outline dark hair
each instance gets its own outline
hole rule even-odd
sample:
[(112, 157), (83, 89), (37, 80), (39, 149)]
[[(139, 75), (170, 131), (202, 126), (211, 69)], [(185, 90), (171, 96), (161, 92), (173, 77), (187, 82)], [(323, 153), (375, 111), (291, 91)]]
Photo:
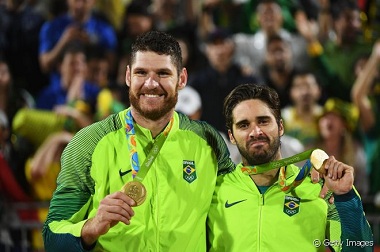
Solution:
[(96, 60), (100, 60), (107, 59), (107, 55), (106, 50), (103, 46), (97, 45), (89, 45), (85, 47), (86, 51), (87, 59), (89, 61), (94, 59)]
[(277, 34), (273, 34), (271, 35), (267, 38), (266, 45), (267, 47), (271, 44), (275, 42), (282, 42), (286, 44), (288, 46), (290, 46), (289, 41), (284, 38), (280, 35), (276, 33)]
[(149, 9), (149, 5), (148, 1), (137, 0), (133, 0), (126, 6), (125, 13), (126, 16), (131, 15), (139, 15), (148, 17), (152, 17), (152, 14)]
[(224, 105), (223, 110), (226, 122), (227, 129), (232, 130), (233, 121), (232, 114), (233, 109), (241, 102), (252, 99), (258, 99), (267, 104), (271, 110), (279, 126), (281, 118), (281, 112), (280, 99), (277, 92), (273, 89), (265, 85), (261, 85), (250, 83), (240, 85), (233, 89), (227, 96), (224, 101)]
[(312, 70), (305, 68), (307, 69), (296, 69), (293, 73), (293, 75), (291, 79), (291, 87), (294, 83), (294, 79), (297, 77), (311, 75), (315, 78), (317, 85), (321, 88), (322, 88), (320, 84), (321, 82), (321, 81), (318, 75), (313, 72)]
[(330, 11), (332, 19), (335, 20), (339, 19), (342, 14), (343, 13), (348, 10), (351, 11), (355, 10), (359, 10), (358, 4), (356, 2), (358, 1), (352, 0), (333, 0), (335, 1), (331, 1), (330, 7)]
[(62, 62), (65, 56), (65, 55), (70, 54), (84, 53), (82, 54), (86, 55), (86, 59), (87, 57), (87, 50), (86, 46), (82, 43), (78, 41), (73, 41), (69, 43), (65, 45), (65, 46), (58, 56), (58, 62)]
[(177, 40), (172, 36), (167, 33), (158, 31), (149, 31), (136, 39), (132, 45), (132, 49), (130, 61), (131, 65), (135, 62), (137, 52), (141, 51), (145, 52), (150, 51), (157, 53), (161, 55), (167, 55), (171, 56), (171, 60), (173, 64), (177, 67), (177, 73), (180, 74), (182, 67), (182, 58), (181, 49), (179, 44)]

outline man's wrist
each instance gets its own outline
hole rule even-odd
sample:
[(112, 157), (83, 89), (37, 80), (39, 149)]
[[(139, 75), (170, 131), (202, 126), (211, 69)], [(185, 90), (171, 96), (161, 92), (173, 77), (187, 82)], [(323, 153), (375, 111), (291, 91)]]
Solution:
[(81, 241), (82, 247), (86, 250), (90, 250), (94, 248), (96, 244), (98, 237), (99, 236), (92, 235), (91, 232), (88, 231), (91, 230), (91, 226), (93, 219), (90, 219), (86, 221), (82, 228), (81, 235)]
[(338, 194), (333, 193), (334, 199), (335, 201), (340, 202), (345, 202), (350, 200), (357, 196), (355, 191), (353, 190), (355, 189), (351, 189), (351, 190), (344, 194), (336, 195)]

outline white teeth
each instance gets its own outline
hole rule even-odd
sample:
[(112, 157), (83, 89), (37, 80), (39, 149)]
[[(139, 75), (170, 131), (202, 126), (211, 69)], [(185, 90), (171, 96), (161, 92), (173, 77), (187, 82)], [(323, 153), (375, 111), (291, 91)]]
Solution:
[(159, 95), (151, 94), (145, 94), (146, 97), (152, 97), (150, 98), (159, 97)]

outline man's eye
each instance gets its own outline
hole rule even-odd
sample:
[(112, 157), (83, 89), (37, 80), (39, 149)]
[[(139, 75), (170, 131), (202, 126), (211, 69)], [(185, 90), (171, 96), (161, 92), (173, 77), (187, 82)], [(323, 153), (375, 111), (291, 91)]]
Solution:
[(140, 70), (142, 71), (136, 71), (135, 74), (136, 75), (140, 76), (144, 76), (146, 73), (147, 72)]
[(240, 129), (244, 129), (248, 128), (248, 124), (239, 124), (237, 127)]
[(169, 76), (169, 73), (165, 72), (159, 72), (158, 75), (160, 77), (165, 77)]
[(262, 119), (257, 122), (262, 125), (264, 124), (268, 124), (269, 120), (267, 119)]

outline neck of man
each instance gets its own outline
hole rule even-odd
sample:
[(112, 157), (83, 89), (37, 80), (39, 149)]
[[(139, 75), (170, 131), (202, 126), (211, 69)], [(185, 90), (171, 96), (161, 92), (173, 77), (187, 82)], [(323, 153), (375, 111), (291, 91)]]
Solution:
[(279, 168), (264, 172), (266, 173), (256, 174), (250, 175), (250, 176), (254, 183), (258, 186), (270, 186), (274, 184), (278, 179), (278, 174)]
[[(278, 176), (279, 168), (276, 168), (263, 173), (258, 174), (254, 174), (250, 175), (251, 178), (256, 185), (257, 186), (270, 186), (274, 184), (278, 179)], [(282, 159), (282, 154), (281, 156), (280, 148), (272, 161), (274, 161)]]
[(173, 115), (174, 109), (160, 118), (156, 120), (153, 120), (149, 119), (142, 115), (138, 112), (132, 107), (132, 114), (133, 118), (137, 124), (145, 128), (150, 130), (153, 138), (157, 137), (164, 129), (166, 127)]

